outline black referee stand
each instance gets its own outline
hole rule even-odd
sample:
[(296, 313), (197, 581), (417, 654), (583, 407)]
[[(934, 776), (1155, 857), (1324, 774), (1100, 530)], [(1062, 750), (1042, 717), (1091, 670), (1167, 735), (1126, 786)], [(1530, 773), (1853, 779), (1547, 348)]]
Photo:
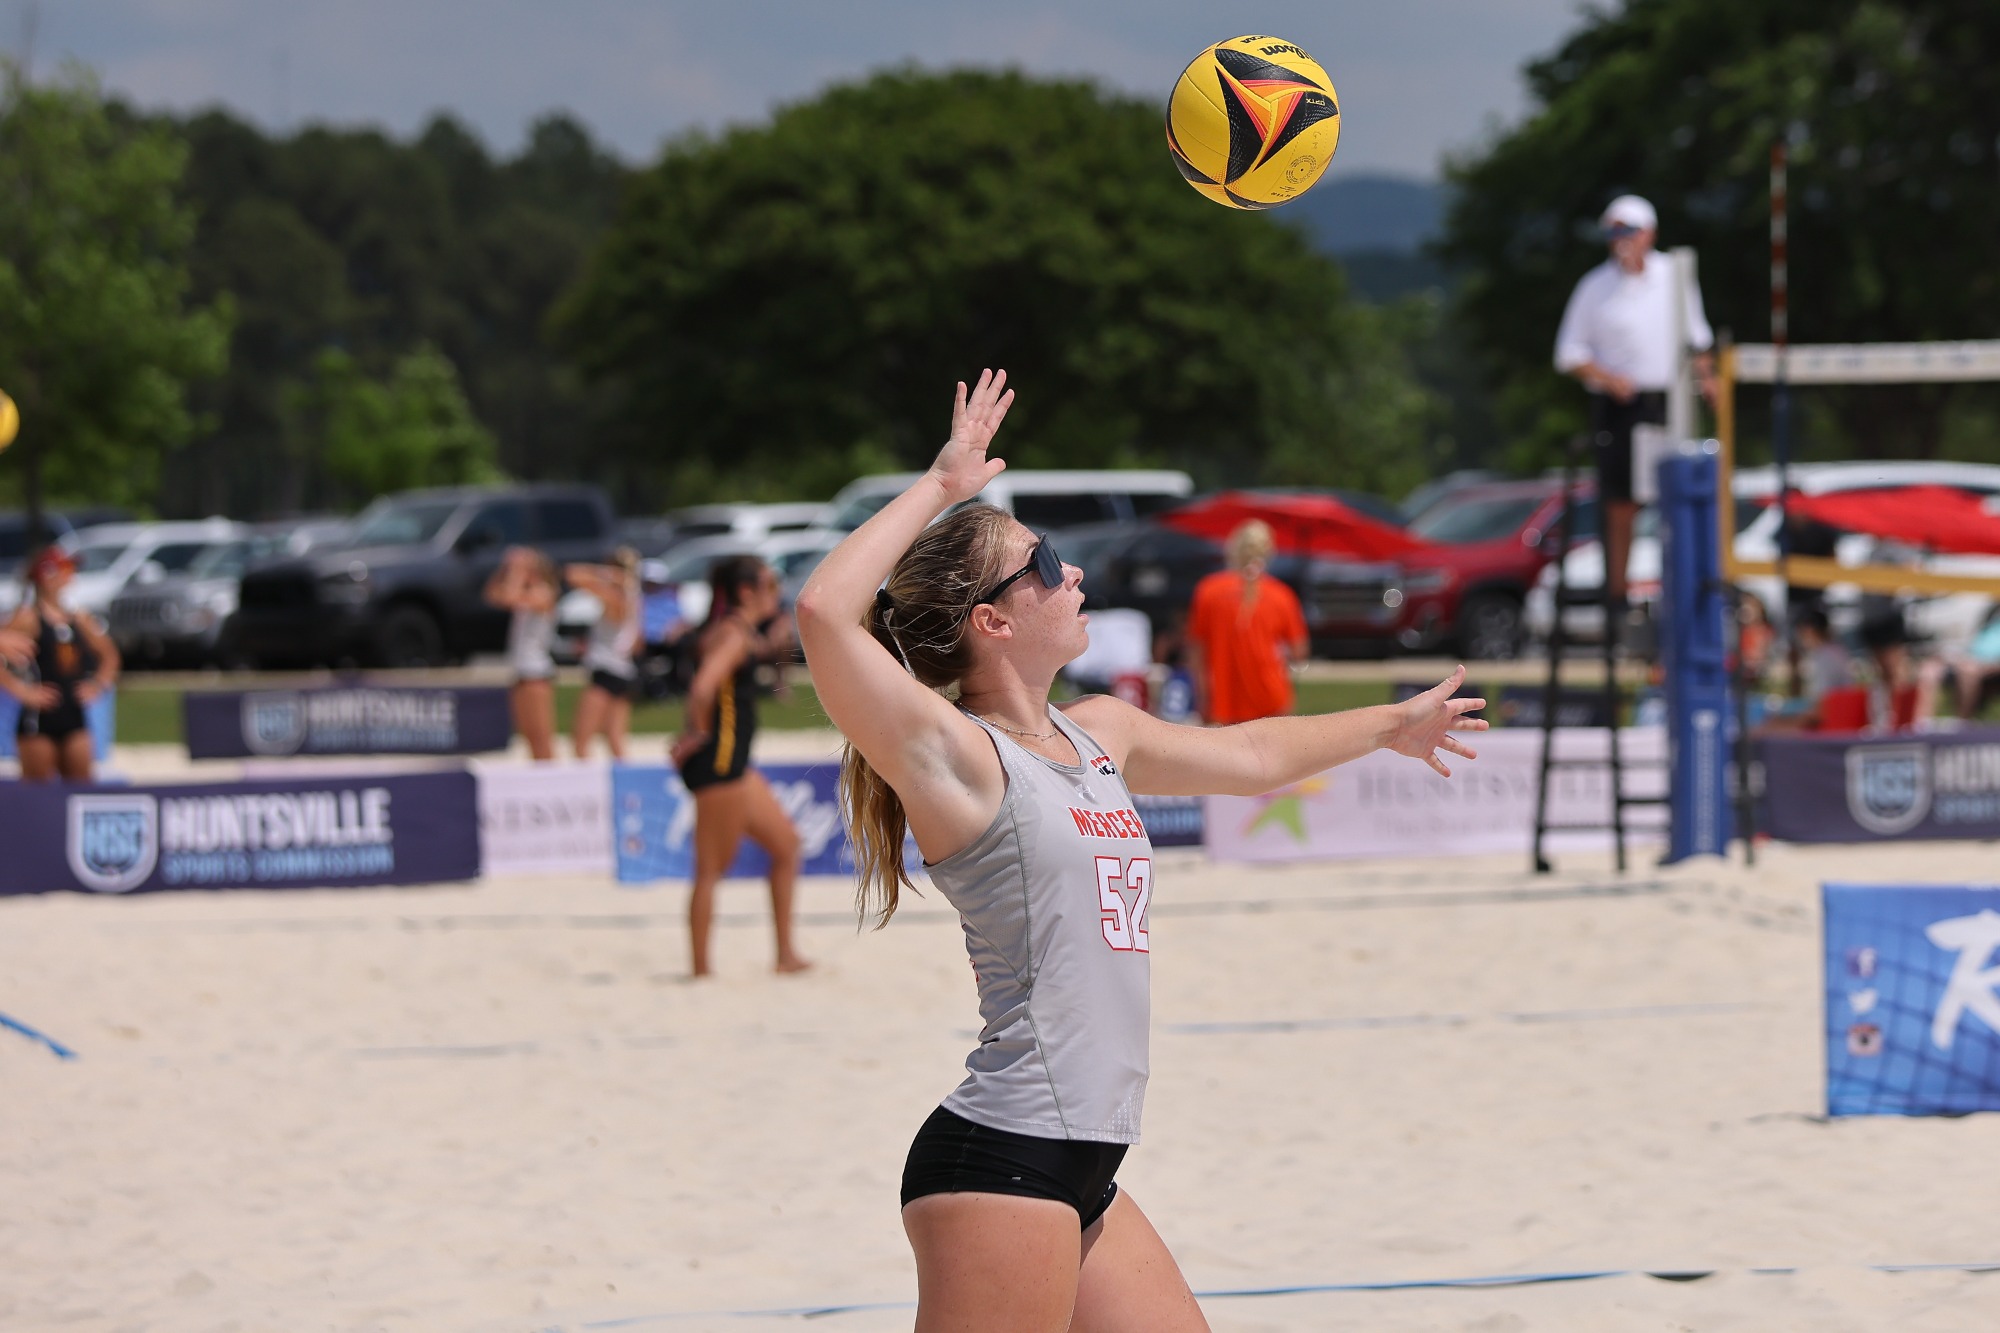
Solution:
[[(1567, 556), (1571, 546), (1577, 503), (1577, 471), (1589, 437), (1573, 436), (1565, 455), (1562, 490), (1563, 504), (1557, 526), (1556, 579), (1553, 602), (1554, 614), (1547, 641), (1547, 671), (1542, 700), (1542, 740), (1532, 851), (1533, 871), (1545, 874), (1554, 870), (1545, 849), (1546, 835), (1557, 831), (1611, 831), (1616, 869), (1621, 875), (1627, 868), (1625, 813), (1628, 807), (1667, 804), (1666, 796), (1638, 796), (1627, 793), (1619, 738), (1625, 699), (1618, 675), (1619, 648), (1626, 608), (1610, 604), (1609, 551), (1606, 543), (1605, 579), (1595, 588), (1571, 588), (1567, 583)], [(1560, 756), (1554, 753), (1557, 723), (1565, 693), (1561, 678), (1562, 665), (1569, 642), (1565, 620), (1566, 608), (1594, 604), (1603, 610), (1600, 660), (1602, 668), (1600, 719), (1607, 733), (1607, 750), (1603, 757)], [(1550, 821), (1549, 796), (1552, 773), (1563, 770), (1606, 770), (1610, 797), (1607, 821)], [(1606, 510), (1600, 496), (1600, 539), (1604, 536)]]

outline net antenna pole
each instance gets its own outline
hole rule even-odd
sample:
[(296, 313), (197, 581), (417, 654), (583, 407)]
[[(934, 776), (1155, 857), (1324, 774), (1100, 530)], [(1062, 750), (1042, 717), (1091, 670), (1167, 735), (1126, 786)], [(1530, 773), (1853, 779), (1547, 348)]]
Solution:
[(1791, 624), (1793, 589), (1790, 575), (1791, 533), (1789, 528), (1788, 497), (1790, 486), (1790, 403), (1788, 377), (1789, 313), (1788, 156), (1784, 138), (1772, 145), (1770, 160), (1770, 330), (1774, 354), (1772, 389), (1772, 444), (1776, 475), (1778, 518), (1776, 541), (1776, 563), (1783, 590), (1777, 622), (1787, 648), (1789, 691), (1794, 698), (1800, 694), (1800, 668), (1798, 646)]

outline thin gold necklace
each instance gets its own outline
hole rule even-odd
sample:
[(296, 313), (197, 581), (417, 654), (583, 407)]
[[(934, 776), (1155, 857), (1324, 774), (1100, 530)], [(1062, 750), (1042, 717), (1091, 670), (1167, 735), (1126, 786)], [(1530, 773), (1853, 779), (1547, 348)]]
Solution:
[(1056, 737), (1058, 731), (1054, 730), (1045, 733), (1026, 731), (1014, 728), (993, 718), (966, 710), (971, 715), (1017, 737), (1040, 740), (1050, 740)]

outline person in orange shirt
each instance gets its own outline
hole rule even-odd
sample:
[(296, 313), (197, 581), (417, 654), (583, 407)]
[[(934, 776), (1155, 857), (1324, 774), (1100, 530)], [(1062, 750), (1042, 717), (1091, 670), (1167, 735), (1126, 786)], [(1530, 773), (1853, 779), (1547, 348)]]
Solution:
[(1275, 546), (1270, 528), (1260, 520), (1249, 520), (1231, 533), (1225, 548), (1230, 568), (1205, 577), (1193, 592), (1186, 639), (1199, 713), (1210, 724), (1224, 725), (1292, 712), (1294, 697), (1289, 667), (1309, 655), (1308, 633), (1301, 605), (1291, 589), (1266, 571)]

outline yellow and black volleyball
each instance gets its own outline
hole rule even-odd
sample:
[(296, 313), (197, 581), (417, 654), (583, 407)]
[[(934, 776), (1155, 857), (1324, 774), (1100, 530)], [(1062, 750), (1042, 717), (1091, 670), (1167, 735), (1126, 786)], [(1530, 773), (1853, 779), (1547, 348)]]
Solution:
[(1297, 197), (1317, 181), (1336, 149), (1340, 121), (1335, 89), (1324, 69), (1295, 44), (1271, 36), (1243, 36), (1220, 42), (1202, 52), (1184, 71), (1173, 89), (1166, 117), (1167, 141), (1174, 164), (1193, 188), (1218, 203), (1241, 209), (1269, 209)]

